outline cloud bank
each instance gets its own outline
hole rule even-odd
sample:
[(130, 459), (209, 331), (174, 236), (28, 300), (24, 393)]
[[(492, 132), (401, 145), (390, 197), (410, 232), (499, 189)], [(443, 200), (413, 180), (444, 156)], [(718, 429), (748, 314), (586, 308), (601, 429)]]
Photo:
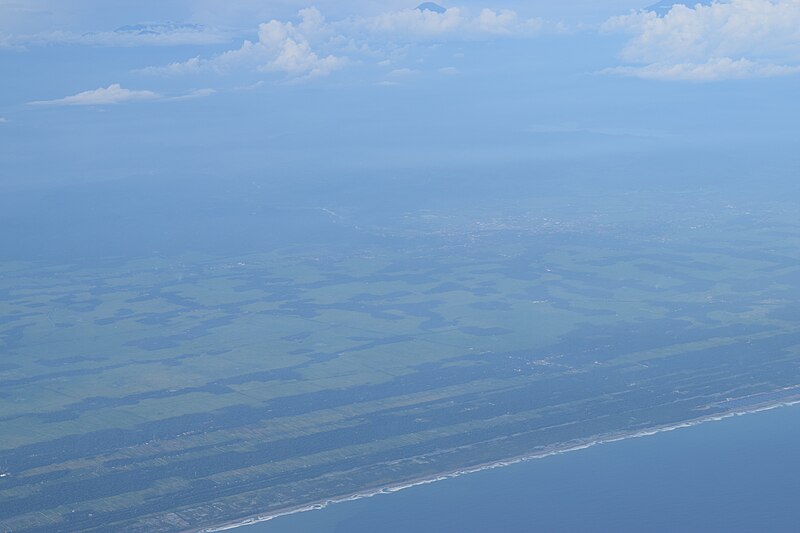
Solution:
[(629, 34), (631, 38), (621, 55), (624, 60), (638, 65), (608, 69), (604, 72), (661, 80), (711, 81), (785, 75), (800, 72), (800, 0), (732, 0), (727, 3), (696, 4), (693, 8), (677, 3), (663, 17), (652, 11), (642, 11), (612, 18), (604, 24), (603, 30), (610, 33), (621, 32)]
[(225, 44), (233, 39), (233, 35), (229, 32), (196, 24), (182, 23), (146, 23), (123, 26), (113, 31), (78, 33), (70, 31), (56, 31), (22, 35), (0, 35), (0, 47), (19, 48), (57, 44), (66, 44), (117, 47), (199, 45)]
[(148, 67), (144, 72), (155, 74), (179, 75), (205, 71), (224, 73), (239, 69), (281, 73), (290, 79), (306, 79), (328, 75), (355, 61), (385, 57), (396, 47), (418, 42), (436, 42), (483, 39), (502, 37), (528, 37), (539, 33), (545, 25), (542, 20), (519, 17), (514, 11), (483, 9), (474, 15), (455, 7), (442, 12), (414, 9), (391, 11), (368, 17), (353, 17), (337, 21), (327, 21), (319, 10), (314, 7), (300, 10), (298, 22), (273, 20), (260, 24), (256, 41), (247, 40), (238, 48), (208, 58), (196, 57), (164, 66)]

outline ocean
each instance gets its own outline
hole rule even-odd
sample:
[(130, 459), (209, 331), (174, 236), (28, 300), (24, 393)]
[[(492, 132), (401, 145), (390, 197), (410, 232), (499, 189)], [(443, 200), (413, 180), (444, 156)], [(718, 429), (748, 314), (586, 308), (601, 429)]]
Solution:
[(800, 526), (800, 507), (795, 499), (800, 489), (800, 405), (749, 414), (643, 437), (622, 440), (409, 488), (398, 492), (331, 505), (323, 509), (294, 514), (236, 529), (242, 533), (340, 533), (625, 532), (796, 532)]

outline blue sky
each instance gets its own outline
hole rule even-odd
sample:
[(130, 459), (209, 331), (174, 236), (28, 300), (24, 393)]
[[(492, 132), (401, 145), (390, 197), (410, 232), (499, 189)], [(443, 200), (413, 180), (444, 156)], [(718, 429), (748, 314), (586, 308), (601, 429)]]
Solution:
[(445, 13), (415, 10), (415, 2), (389, 1), (333, 2), (176, 0), (171, 2), (0, 0), (0, 64), (5, 75), (0, 90), (0, 164), (4, 168), (1, 188), (157, 175), (309, 175), (340, 172), (459, 168), (577, 158), (680, 154), (686, 162), (697, 149), (741, 157), (750, 153), (754, 169), (758, 158), (786, 157), (783, 148), (797, 141), (797, 92), (800, 73), (800, 0), (741, 0), (685, 6), (662, 2), (658, 9), (646, 9), (651, 2), (619, 1), (444, 3)]

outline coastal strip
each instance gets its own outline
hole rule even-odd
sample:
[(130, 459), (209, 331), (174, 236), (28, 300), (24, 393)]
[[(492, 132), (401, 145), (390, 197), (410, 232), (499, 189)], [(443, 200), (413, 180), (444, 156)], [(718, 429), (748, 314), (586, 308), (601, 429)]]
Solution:
[(358, 492), (305, 505), (283, 509), (267, 514), (251, 516), (237, 521), (198, 530), (188, 530), (183, 533), (217, 533), (272, 520), (278, 518), (305, 512), (324, 509), (331, 505), (359, 500), (385, 494), (390, 494), (412, 488), (483, 471), (510, 466), (521, 463), (590, 448), (598, 445), (616, 442), (634, 438), (646, 437), (670, 431), (697, 426), (704, 423), (720, 421), (733, 417), (747, 415), (800, 404), (800, 386), (781, 389), (775, 393), (794, 393), (791, 397), (775, 402), (753, 404), (710, 416), (701, 417), (673, 424), (658, 426), (634, 432), (599, 435), (586, 439), (553, 445), (541, 451), (462, 469), (454, 470), (430, 477), (385, 486), (368, 491)]

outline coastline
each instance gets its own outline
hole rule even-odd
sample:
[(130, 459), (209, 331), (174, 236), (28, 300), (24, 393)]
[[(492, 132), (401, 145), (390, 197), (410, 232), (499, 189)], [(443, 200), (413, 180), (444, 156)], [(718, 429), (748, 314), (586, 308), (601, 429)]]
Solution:
[[(454, 470), (431, 476), (384, 486), (375, 489), (357, 492), (326, 500), (282, 509), (266, 514), (259, 514), (218, 525), (184, 531), (183, 533), (218, 533), (269, 521), (282, 517), (305, 512), (324, 509), (331, 505), (364, 499), (384, 494), (390, 494), (412, 488), (483, 471), (490, 470), (589, 448), (594, 446), (636, 438), (652, 436), (657, 434), (719, 421), (738, 416), (742, 416), (800, 404), (800, 391), (789, 398), (777, 401), (759, 403), (743, 408), (735, 408), (728, 411), (708, 416), (700, 417), (673, 424), (657, 426), (637, 431), (598, 435), (582, 440), (556, 444), (540, 451), (482, 464), (467, 468)], [(788, 387), (782, 391), (797, 391), (799, 387)]]

